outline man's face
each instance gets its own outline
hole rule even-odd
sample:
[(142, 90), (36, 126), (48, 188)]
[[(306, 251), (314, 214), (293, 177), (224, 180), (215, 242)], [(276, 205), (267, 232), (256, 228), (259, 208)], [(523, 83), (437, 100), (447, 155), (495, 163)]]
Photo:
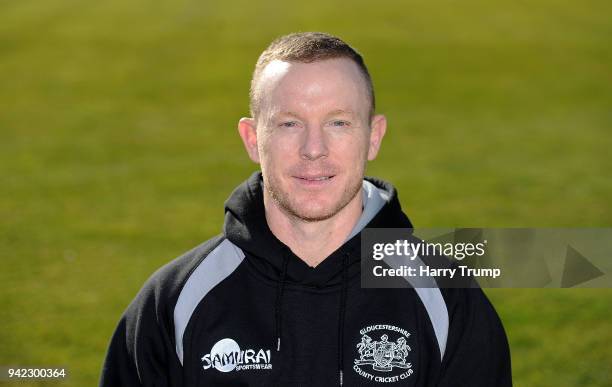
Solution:
[(264, 70), (258, 84), (261, 96), (260, 113), (257, 122), (251, 121), (253, 136), (249, 146), (241, 128), (241, 134), (252, 159), (260, 163), (264, 180), (264, 187), (284, 213), (305, 221), (315, 221), (327, 219), (335, 215), (353, 200), (357, 200), (365, 170), (366, 161), (375, 157), (386, 126), (383, 116), (375, 116), (371, 123), (369, 119), (370, 102), (367, 96), (366, 84), (356, 64), (348, 59), (341, 58), (308, 63), (296, 63), (273, 61)]

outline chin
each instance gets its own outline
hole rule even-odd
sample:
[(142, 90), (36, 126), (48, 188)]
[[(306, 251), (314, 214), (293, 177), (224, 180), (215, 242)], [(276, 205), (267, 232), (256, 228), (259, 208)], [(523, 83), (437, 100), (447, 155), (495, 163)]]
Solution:
[[(271, 178), (267, 186), (272, 197), (284, 212), (302, 221), (309, 222), (314, 222), (326, 220), (331, 218), (337, 214), (349, 204), (361, 187), (361, 181), (357, 186), (354, 193), (352, 189), (346, 190), (337, 189), (342, 186), (346, 181), (338, 179), (334, 182), (333, 186), (326, 189), (305, 189), (302, 187), (295, 187), (294, 183), (291, 179), (288, 180)], [(273, 184), (278, 181), (281, 184)]]
[(289, 200), (286, 204), (287, 209), (293, 214), (301, 218), (307, 219), (312, 218), (314, 219), (326, 216), (330, 211), (327, 205), (325, 205), (317, 200), (317, 201), (306, 199), (301, 200), (294, 197), (293, 201), (289, 196)]
[(331, 203), (325, 200), (317, 200), (315, 201), (306, 199), (306, 200), (298, 202), (289, 203), (288, 209), (290, 213), (302, 220), (309, 222), (312, 222), (326, 220), (332, 217), (342, 210), (345, 206), (341, 202)]
[(294, 215), (301, 220), (307, 222), (314, 222), (323, 221), (329, 219), (335, 215), (336, 213), (332, 211), (301, 211), (293, 211)]

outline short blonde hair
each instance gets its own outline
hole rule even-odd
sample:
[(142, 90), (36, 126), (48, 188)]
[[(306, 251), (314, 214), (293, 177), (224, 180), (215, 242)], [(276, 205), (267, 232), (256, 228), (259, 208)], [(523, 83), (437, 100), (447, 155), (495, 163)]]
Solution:
[(259, 57), (252, 77), (250, 89), (250, 112), (252, 117), (258, 118), (261, 99), (258, 87), (259, 79), (264, 68), (272, 61), (277, 60), (290, 62), (309, 63), (326, 59), (347, 58), (353, 61), (358, 67), (364, 78), (370, 103), (369, 117), (371, 118), (375, 110), (375, 100), (373, 84), (368, 70), (361, 55), (349, 45), (337, 37), (321, 32), (305, 32), (301, 33), (294, 33), (277, 38), (267, 47)]

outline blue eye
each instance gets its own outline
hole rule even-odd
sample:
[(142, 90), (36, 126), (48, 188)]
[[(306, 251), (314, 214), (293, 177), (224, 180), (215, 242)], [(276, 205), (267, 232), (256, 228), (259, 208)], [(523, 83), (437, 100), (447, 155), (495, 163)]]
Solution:
[(340, 120), (335, 120), (337, 121), (332, 121), (333, 126), (346, 127), (350, 126), (350, 123), (346, 121)]

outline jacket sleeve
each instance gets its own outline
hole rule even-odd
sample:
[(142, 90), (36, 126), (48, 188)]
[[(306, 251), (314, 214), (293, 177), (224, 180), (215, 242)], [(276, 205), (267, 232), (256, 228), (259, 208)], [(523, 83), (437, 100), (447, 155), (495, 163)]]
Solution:
[(495, 310), (483, 292), (480, 288), (469, 288), (467, 289), (444, 289), (450, 319), (449, 333), (446, 350), (443, 358), (438, 386), (445, 387), (467, 386), (472, 387), (503, 387), (512, 386), (511, 365), (510, 353), (507, 338), (501, 322)]
[(175, 353), (172, 334), (173, 330), (171, 316), (164, 312), (163, 304), (160, 300), (161, 286), (156, 285), (156, 281), (153, 277), (145, 285), (124, 313), (112, 337), (101, 374), (100, 387), (147, 386), (165, 387), (172, 385), (180, 385), (181, 366)]

